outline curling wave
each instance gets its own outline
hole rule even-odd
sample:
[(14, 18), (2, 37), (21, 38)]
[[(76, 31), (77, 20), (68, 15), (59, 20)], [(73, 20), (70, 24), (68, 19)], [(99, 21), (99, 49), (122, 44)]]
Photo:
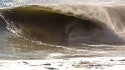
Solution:
[(2, 26), (2, 27), (6, 28), (12, 32), (22, 37), (26, 38), (30, 40), (40, 41), (44, 43), (58, 45), (64, 45), (64, 46), (68, 45), (87, 44), (114, 44), (116, 45), (123, 44), (125, 43), (124, 38), (124, 32), (125, 34), (124, 25), (125, 27), (124, 22), (125, 16), (123, 15), (125, 10), (124, 5), (116, 6), (116, 5), (111, 7), (107, 6), (93, 5), (66, 5), (62, 4), (62, 5), (41, 6), (34, 5), (28, 6), (24, 6), (6, 9), (2, 9), (1, 11), (0, 22)]

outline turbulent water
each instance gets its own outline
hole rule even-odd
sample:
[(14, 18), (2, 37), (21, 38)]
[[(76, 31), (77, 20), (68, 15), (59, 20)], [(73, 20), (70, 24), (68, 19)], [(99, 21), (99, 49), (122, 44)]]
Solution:
[[(83, 57), (104, 56), (125, 56), (122, 53), (124, 52), (125, 38), (124, 39), (125, 33), (125, 13), (124, 15), (125, 9), (125, 5), (123, 4), (104, 5), (100, 4), (66, 4), (36, 5), (27, 5), (15, 6), (11, 7), (11, 4), (7, 4), (7, 6), (4, 6), (4, 4), (1, 4), (0, 15), (0, 58), (3, 59), (37, 59), (58, 58), (62, 58), (79, 57)], [(121, 50), (120, 51), (122, 52), (115, 52), (117, 51)], [(6, 7), (9, 5), (10, 7)], [(120, 48), (117, 47), (120, 46)]]

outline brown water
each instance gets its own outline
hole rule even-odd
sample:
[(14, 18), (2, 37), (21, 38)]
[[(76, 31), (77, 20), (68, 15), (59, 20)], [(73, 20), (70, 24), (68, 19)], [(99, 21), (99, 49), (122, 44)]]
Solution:
[[(125, 50), (124, 43), (125, 45), (124, 38), (124, 18), (121, 14), (124, 10), (123, 6), (109, 7), (98, 6), (84, 5), (61, 5), (59, 6), (44, 7), (38, 6), (31, 6), (21, 7), (6, 9), (2, 10), (1, 13), (0, 24), (1, 22), (0, 31), (0, 59), (54, 59), (59, 59), (83, 57), (105, 57), (103, 56), (110, 57), (114, 57), (118, 56), (119, 57), (123, 57), (125, 56), (124, 51)], [(62, 10), (63, 6), (64, 7), (67, 6), (67, 10)], [(122, 9), (122, 12), (118, 11), (118, 9)], [(98, 10), (96, 11), (96, 13), (94, 9)], [(112, 13), (116, 13), (114, 14), (112, 16)], [(73, 10), (77, 9), (77, 11)]]
[(109, 57), (113, 56), (114, 57), (119, 56), (124, 57), (125, 55), (125, 50), (124, 52), (125, 47), (124, 46), (120, 46), (104, 45), (87, 45), (71, 47), (57, 46), (53, 46), (37, 44), (38, 43), (28, 41), (22, 38), (18, 37), (12, 33), (8, 32), (10, 31), (5, 30), (1, 32), (0, 31), (1, 35), (0, 40), (1, 40), (0, 43), (0, 58), (3, 59), (50, 59), (57, 58), (55, 59), (65, 58), (63, 59), (67, 58), (71, 58), (84, 57), (100, 57), (105, 56)]

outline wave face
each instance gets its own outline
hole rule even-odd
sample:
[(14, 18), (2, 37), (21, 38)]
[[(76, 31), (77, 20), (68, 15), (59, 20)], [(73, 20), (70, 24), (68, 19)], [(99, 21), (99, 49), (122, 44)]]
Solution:
[(59, 5), (54, 5), (40, 6), (36, 5), (24, 6), (17, 7), (5, 9), (1, 9), (1, 15), (0, 22), (2, 27), (6, 28), (10, 31), (17, 35), (29, 40), (34, 41), (40, 41), (44, 43), (55, 45), (61, 45), (65, 46), (83, 44), (109, 44), (118, 45), (125, 44), (124, 36), (125, 32), (124, 25), (125, 20), (125, 16), (123, 15), (125, 11), (124, 5), (105, 6), (99, 5), (77, 5), (79, 4), (74, 5), (63, 4)]

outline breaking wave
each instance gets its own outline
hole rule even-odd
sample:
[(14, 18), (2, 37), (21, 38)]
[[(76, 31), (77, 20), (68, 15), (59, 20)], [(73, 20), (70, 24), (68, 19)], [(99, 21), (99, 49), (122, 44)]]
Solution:
[(0, 12), (1, 12), (0, 19), (0, 23), (1, 27), (7, 28), (10, 31), (17, 35), (29, 40), (34, 41), (41, 41), (39, 42), (55, 45), (61, 45), (66, 46), (73, 45), (88, 44), (92, 44), (96, 45), (101, 44), (118, 45), (125, 44), (124, 33), (125, 35), (125, 19), (124, 21), (125, 17), (124, 13), (125, 11), (124, 5), (103, 6), (101, 5), (81, 5), (77, 4), (73, 5), (65, 4), (62, 4), (58, 5), (46, 5), (42, 6), (36, 5), (28, 5), (10, 8), (1, 9)]

